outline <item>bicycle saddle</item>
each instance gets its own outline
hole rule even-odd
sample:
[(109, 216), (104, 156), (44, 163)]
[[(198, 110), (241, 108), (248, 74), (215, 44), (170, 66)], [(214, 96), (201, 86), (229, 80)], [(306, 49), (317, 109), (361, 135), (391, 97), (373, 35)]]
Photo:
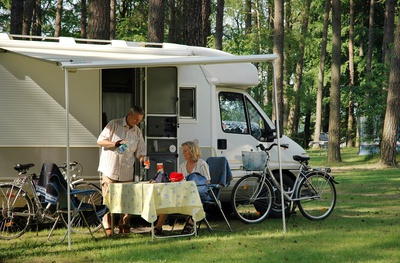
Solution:
[(14, 169), (18, 171), (19, 172), (27, 170), (32, 167), (34, 167), (34, 164), (33, 163), (23, 164), (18, 164), (20, 163), (14, 165)]
[(294, 155), (293, 158), (293, 160), (300, 162), (304, 162), (310, 160), (310, 158), (311, 157), (307, 156)]

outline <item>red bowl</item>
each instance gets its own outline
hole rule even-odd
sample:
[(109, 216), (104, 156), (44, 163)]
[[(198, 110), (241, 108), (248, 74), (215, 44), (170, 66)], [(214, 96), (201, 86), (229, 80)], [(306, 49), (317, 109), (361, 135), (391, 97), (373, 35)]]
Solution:
[(170, 181), (173, 182), (178, 182), (184, 179), (184, 177), (182, 173), (176, 172), (172, 172), (169, 177), (170, 177)]

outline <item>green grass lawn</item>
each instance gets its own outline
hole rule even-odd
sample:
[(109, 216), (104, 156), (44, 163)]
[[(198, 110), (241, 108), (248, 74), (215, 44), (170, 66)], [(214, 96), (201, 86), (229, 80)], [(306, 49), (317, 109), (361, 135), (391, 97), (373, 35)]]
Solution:
[[(234, 232), (228, 232), (225, 223), (221, 220), (211, 220), (211, 224), (216, 230), (209, 233), (203, 225), (198, 237), (163, 239), (152, 241), (149, 234), (136, 234), (120, 235), (109, 239), (96, 232), (98, 239), (94, 240), (88, 235), (72, 235), (71, 250), (68, 250), (68, 241), (61, 244), (53, 242), (61, 239), (65, 229), (56, 230), (51, 242), (46, 242), (48, 231), (30, 232), (15, 240), (0, 240), (0, 262), (170, 262), (316, 262), (400, 262), (400, 169), (378, 166), (376, 157), (357, 156), (357, 149), (345, 149), (342, 153), (343, 163), (332, 165), (332, 173), (339, 183), (337, 187), (338, 199), (335, 209), (329, 218), (323, 221), (308, 221), (299, 212), (286, 220), (286, 233), (283, 233), (283, 224), (281, 219), (269, 219), (259, 224), (243, 224), (231, 216), (229, 219)], [(310, 153), (312, 166), (326, 166), (326, 156), (314, 150)]]

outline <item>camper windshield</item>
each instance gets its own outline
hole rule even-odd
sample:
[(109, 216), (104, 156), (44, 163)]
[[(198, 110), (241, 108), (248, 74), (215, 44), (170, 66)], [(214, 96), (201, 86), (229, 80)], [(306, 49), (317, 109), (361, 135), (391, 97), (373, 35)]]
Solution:
[(266, 125), (265, 121), (260, 114), (253, 105), (244, 95), (240, 93), (226, 92), (220, 92), (219, 97), (219, 101), (221, 117), (221, 126), (223, 131), (227, 133), (246, 134), (250, 134), (258, 140), (262, 140)]

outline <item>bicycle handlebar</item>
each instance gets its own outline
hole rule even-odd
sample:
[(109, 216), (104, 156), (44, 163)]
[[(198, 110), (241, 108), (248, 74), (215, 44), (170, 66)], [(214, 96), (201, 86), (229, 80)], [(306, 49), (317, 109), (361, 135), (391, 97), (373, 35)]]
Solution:
[[(278, 146), (278, 144), (276, 143), (274, 143), (269, 146), (270, 147), (264, 148), (266, 147), (262, 144), (257, 145), (256, 148), (261, 148), (259, 149), (266, 152), (270, 150), (275, 146)], [(288, 147), (289, 149), (289, 145), (287, 144), (281, 144), (280, 146), (283, 148), (287, 149)]]
[[(76, 161), (74, 161), (70, 163), (70, 168), (72, 168), (76, 166), (77, 166), (78, 162)], [(62, 169), (66, 170), (67, 166), (67, 164), (65, 163), (62, 165), (58, 167), (61, 169)]]

